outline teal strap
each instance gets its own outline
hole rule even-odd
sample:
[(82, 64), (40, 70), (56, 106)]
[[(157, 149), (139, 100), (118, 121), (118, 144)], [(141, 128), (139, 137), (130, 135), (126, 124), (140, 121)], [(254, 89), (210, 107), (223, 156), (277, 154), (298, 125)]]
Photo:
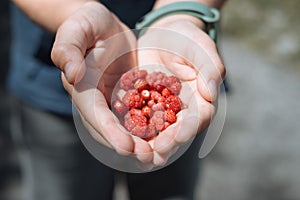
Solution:
[[(177, 3), (172, 3), (152, 11), (145, 15), (136, 25), (136, 29), (146, 29), (158, 20), (166, 16), (177, 14), (183, 14), (190, 15), (196, 17), (200, 19), (206, 24), (207, 28), (207, 32), (211, 38), (215, 41), (216, 41), (217, 37), (217, 25), (220, 19), (220, 13), (217, 9), (211, 8), (201, 3), (197, 2), (175, 2)], [(142, 34), (143, 34), (145, 30), (142, 30)]]

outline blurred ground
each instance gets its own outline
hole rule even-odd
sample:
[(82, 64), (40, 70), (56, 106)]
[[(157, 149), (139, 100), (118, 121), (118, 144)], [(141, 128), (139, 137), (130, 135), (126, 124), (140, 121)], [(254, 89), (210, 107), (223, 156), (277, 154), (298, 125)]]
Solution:
[(270, 59), (273, 63), (277, 63), (279, 60), (283, 63), (285, 68), (288, 67), (292, 68), (300, 75), (300, 61), (299, 57), (300, 53), (300, 36), (299, 38), (300, 28), (299, 23), (300, 15), (299, 8), (300, 4), (299, 0), (288, 0), (284, 1), (278, 0), (247, 0), (243, 1), (235, 0), (228, 0), (222, 11), (222, 32), (231, 36), (241, 43), (245, 44), (256, 51), (260, 52), (264, 57)]
[(254, 199), (263, 200), (271, 199), (276, 200), (300, 200), (300, 175), (299, 171), (300, 161), (300, 126), (298, 122), (300, 114), (300, 40), (299, 35), (300, 31), (299, 20), (300, 14), (298, 10), (300, 1), (294, 0), (283, 1), (275, 0), (258, 0), (246, 1), (230, 0), (223, 9), (222, 34), (221, 41), (219, 45), (226, 65), (230, 85), (232, 90), (227, 99), (228, 104), (225, 127), (219, 141), (213, 151), (204, 160), (203, 176), (199, 181), (199, 185), (197, 193), (197, 199), (206, 200), (250, 200)]
[(248, 46), (241, 45), (237, 40), (225, 37), (220, 44), (221, 49), (228, 71), (228, 76), (232, 91), (227, 98), (227, 111), (225, 127), (219, 141), (213, 151), (204, 160), (203, 174), (198, 192), (199, 199), (208, 200), (250, 200), (254, 199), (263, 200), (269, 199), (278, 200), (300, 200), (300, 175), (299, 171), (300, 161), (300, 126), (298, 122), (300, 114), (300, 78), (294, 74), (293, 70), (279, 63), (275, 66), (256, 52), (248, 50)]

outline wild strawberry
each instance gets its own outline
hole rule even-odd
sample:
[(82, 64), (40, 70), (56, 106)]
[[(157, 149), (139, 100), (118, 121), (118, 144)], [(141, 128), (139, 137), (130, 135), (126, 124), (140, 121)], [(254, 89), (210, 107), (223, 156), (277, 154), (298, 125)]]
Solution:
[(114, 111), (118, 114), (116, 115), (123, 116), (128, 110), (128, 109), (123, 102), (119, 100), (115, 100), (113, 103), (113, 105)]
[(148, 128), (147, 125), (147, 119), (146, 117), (142, 115), (141, 111), (136, 109), (131, 109), (124, 117), (124, 124), (125, 128), (129, 131), (134, 135), (141, 137), (144, 137), (146, 133)]
[(152, 88), (156, 91), (160, 93), (162, 92), (162, 90), (166, 87), (164, 85), (160, 84), (154, 84)]
[(148, 138), (156, 136), (159, 132), (160, 131), (156, 130), (156, 126), (154, 122), (152, 122), (154, 121), (150, 119), (149, 121), (148, 128), (146, 136)]
[(134, 88), (139, 92), (143, 91), (141, 90), (146, 90), (150, 89), (150, 87), (148, 83), (147, 83), (145, 79), (137, 79), (134, 84)]
[(122, 100), (123, 102), (129, 109), (134, 108), (141, 108), (143, 104), (143, 100), (139, 94), (136, 90), (129, 90), (129, 92), (128, 90), (124, 96), (123, 96)]
[(166, 110), (164, 114), (165, 120), (165, 121), (170, 123), (171, 124), (175, 123), (177, 119), (177, 117), (174, 111), (170, 110)]
[(134, 72), (128, 72), (126, 73), (125, 73), (121, 76), (120, 81), (120, 88), (126, 90), (126, 91), (132, 89), (133, 89), (133, 82), (136, 78), (135, 77)]
[(154, 112), (157, 111), (165, 111), (165, 103), (161, 102), (157, 102), (159, 103), (155, 103), (151, 108)]
[(143, 116), (148, 117), (146, 118), (150, 118), (150, 117), (152, 113), (152, 111), (150, 107), (148, 106), (144, 106), (141, 111)]
[(165, 101), (165, 99), (159, 92), (152, 90), (150, 92), (151, 97), (150, 98), (156, 102), (154, 103), (163, 102)]
[(161, 93), (161, 94), (163, 97), (167, 97), (173, 94), (172, 93), (170, 90), (171, 89), (166, 88), (164, 88)]
[(155, 106), (155, 101), (152, 99), (148, 101), (147, 104), (151, 109), (154, 104)]
[(172, 112), (178, 113), (181, 109), (182, 105), (181, 101), (179, 97), (174, 95), (169, 96), (167, 99), (166, 97), (165, 106), (167, 110), (169, 110), (167, 109), (174, 111)]
[(144, 70), (140, 70), (138, 71), (131, 71), (126, 73), (121, 77), (120, 84), (121, 88), (127, 91), (121, 100), (116, 100), (113, 104), (113, 108), (118, 116), (122, 116), (121, 123), (123, 123), (125, 128), (133, 134), (139, 137), (147, 138), (156, 136), (160, 131), (164, 130), (173, 123), (175, 123), (177, 119), (176, 113), (177, 113), (181, 110), (182, 104), (180, 98), (176, 95), (180, 94), (181, 86), (180, 80), (174, 76), (166, 76), (166, 74), (162, 72), (154, 72), (149, 74)]
[[(162, 72), (154, 72), (150, 74), (148, 74), (145, 78), (145, 79), (149, 84), (150, 85), (154, 88), (152, 89), (155, 89), (155, 86), (160, 84), (161, 85), (163, 86), (163, 84), (164, 86), (163, 81), (166, 76), (166, 74)], [(159, 89), (158, 87), (157, 89)]]
[(135, 71), (135, 77), (138, 79), (145, 79), (145, 78), (148, 74), (149, 73), (145, 70), (137, 70), (139, 71)]
[(177, 77), (173, 76), (168, 76), (170, 77), (166, 77), (163, 82), (164, 82), (164, 83), (169, 89), (173, 94), (178, 95), (180, 92), (182, 86), (181, 85), (180, 81)]
[(147, 75), (148, 74), (146, 70), (140, 70), (138, 71), (130, 71), (123, 74), (120, 79), (120, 88), (126, 90), (126, 91), (134, 88), (134, 84), (137, 79), (145, 79), (145, 78)]
[(150, 94), (149, 90), (142, 90), (141, 93), (141, 97), (145, 100), (149, 100), (150, 98)]

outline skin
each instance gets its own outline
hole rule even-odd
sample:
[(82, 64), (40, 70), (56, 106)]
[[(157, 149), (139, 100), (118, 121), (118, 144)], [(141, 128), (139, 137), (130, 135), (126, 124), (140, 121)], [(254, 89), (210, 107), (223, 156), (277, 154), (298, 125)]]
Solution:
[[(211, 102), (216, 99), (218, 87), (225, 75), (225, 69), (220, 58), (215, 44), (202, 29), (204, 25), (200, 20), (193, 17), (182, 15), (177, 15), (166, 17), (153, 24), (152, 27), (176, 32), (196, 44), (195, 49), (182, 48), (181, 53), (183, 57), (191, 58), (192, 63), (188, 63), (183, 59), (168, 53), (156, 51), (133, 51), (123, 56), (108, 66), (112, 54), (129, 51), (138, 47), (143, 48), (150, 43), (160, 45), (155, 39), (155, 31), (149, 31), (137, 42), (129, 29), (115, 16), (106, 8), (98, 2), (83, 0), (54, 0), (48, 1), (26, 0), (14, 0), (14, 3), (22, 9), (33, 20), (50, 31), (57, 33), (51, 56), (54, 63), (62, 72), (62, 82), (79, 112), (85, 125), (91, 134), (98, 142), (116, 150), (121, 155), (134, 155), (148, 168), (165, 164), (170, 156), (175, 152), (181, 144), (195, 137), (197, 133), (207, 127), (215, 111)], [(119, 124), (108, 106), (107, 101), (116, 82), (121, 75), (132, 67), (146, 64), (155, 63), (171, 66), (170, 70), (189, 85), (192, 90), (183, 99), (189, 99), (192, 94), (195, 107), (191, 106), (181, 112), (182, 117), (162, 134), (150, 141), (146, 141), (131, 135)], [(208, 63), (197, 55), (197, 46), (201, 47), (211, 59), (213, 63)], [(221, 7), (223, 0), (202, 0), (198, 1), (213, 7)], [(157, 0), (154, 9), (177, 1), (175, 0)], [(125, 32), (117, 41), (109, 40), (108, 44), (102, 42), (109, 38)], [(203, 113), (200, 117), (192, 114), (196, 110)], [(172, 51), (176, 46), (165, 46)], [(113, 53), (110, 48), (111, 44), (115, 47)], [(101, 81), (96, 79), (102, 76)], [(175, 131), (179, 129), (186, 131)]]

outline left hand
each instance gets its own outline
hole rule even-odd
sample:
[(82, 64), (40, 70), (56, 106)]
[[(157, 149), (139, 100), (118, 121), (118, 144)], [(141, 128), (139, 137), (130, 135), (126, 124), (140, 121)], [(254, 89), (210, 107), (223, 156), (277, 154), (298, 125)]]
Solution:
[[(215, 108), (212, 103), (217, 97), (218, 89), (225, 75), (225, 68), (218, 53), (217, 48), (214, 41), (201, 29), (202, 23), (194, 23), (196, 19), (190, 20), (185, 17), (179, 19), (168, 17), (164, 21), (162, 20), (152, 26), (156, 29), (148, 29), (146, 33), (139, 40), (138, 45), (139, 49), (138, 54), (138, 60), (139, 66), (157, 64), (165, 66), (175, 75), (185, 83), (189, 88), (183, 92), (181, 97), (183, 102), (189, 106), (178, 113), (178, 121), (172, 125), (163, 132), (149, 142), (153, 149), (153, 165), (161, 165), (165, 164), (170, 156), (174, 154), (180, 145), (194, 138), (197, 134), (205, 129), (209, 124), (215, 112)], [(169, 19), (177, 19), (171, 21)]]

